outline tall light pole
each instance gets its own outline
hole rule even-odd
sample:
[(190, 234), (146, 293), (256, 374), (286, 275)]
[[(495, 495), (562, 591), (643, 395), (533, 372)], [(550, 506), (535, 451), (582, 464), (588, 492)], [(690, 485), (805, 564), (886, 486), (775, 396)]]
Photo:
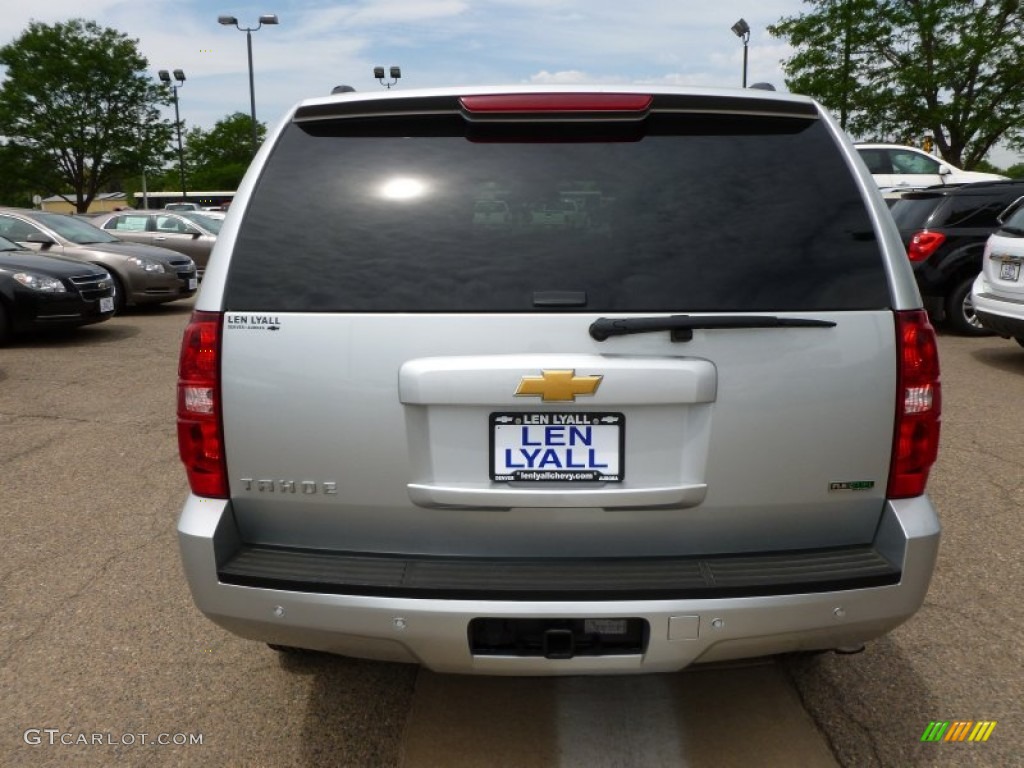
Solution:
[(257, 31), (264, 25), (277, 25), (279, 21), (276, 14), (264, 14), (259, 17), (259, 24), (255, 27), (241, 27), (236, 17), (228, 15), (219, 15), (218, 22), (222, 25), (229, 26), (234, 25), (238, 30), (246, 32), (247, 40), (248, 63), (252, 129), (252, 151), (255, 156), (257, 149), (257, 136), (254, 85), (254, 78), (252, 52), (252, 32)]
[(160, 80), (171, 88), (172, 92), (175, 111), (175, 122), (177, 133), (177, 140), (179, 163), (179, 168), (183, 202), (187, 201), (186, 177), (184, 165), (184, 160), (181, 125), (179, 114), (178, 88), (183, 86), (186, 78), (182, 69), (175, 69), (172, 74), (177, 84), (172, 84), (171, 74), (166, 70), (159, 70), (158, 75)]
[(747, 22), (741, 17), (731, 28), (734, 33), (743, 40), (743, 64), (742, 87), (746, 89), (747, 83), (748, 51), (748, 46), (751, 30)]

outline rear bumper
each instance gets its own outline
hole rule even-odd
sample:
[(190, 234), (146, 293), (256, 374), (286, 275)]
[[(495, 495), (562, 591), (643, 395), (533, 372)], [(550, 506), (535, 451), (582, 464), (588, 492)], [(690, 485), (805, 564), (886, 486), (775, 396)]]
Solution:
[[(663, 593), (607, 588), (608, 600), (591, 591), (552, 593), (491, 589), (445, 592), (434, 581), (418, 592), (415, 586), (363, 589), (364, 594), (346, 594), (331, 586), (339, 577), (328, 568), (317, 581), (308, 576), (296, 581), (294, 564), (255, 554), (246, 573), (240, 573), (239, 553), (254, 552), (240, 541), (229, 502), (190, 496), (179, 521), (178, 532), (184, 567), (197, 607), (212, 620), (240, 637), (373, 659), (419, 663), (438, 672), (520, 675), (601, 674), (675, 671), (689, 664), (853, 645), (878, 637), (912, 616), (924, 601), (937, 555), (941, 526), (927, 497), (889, 503), (871, 548), (874, 561), (863, 551), (859, 562), (841, 566), (846, 576), (812, 585), (804, 568), (802, 577), (779, 579), (770, 587), (742, 580), (723, 590), (702, 566), (704, 577)], [(556, 658), (534, 655), (475, 654), (469, 646), (470, 621), (483, 618), (560, 620), (638, 618), (646, 622), (647, 632), (642, 651)], [(529, 580), (521, 571), (516, 578)]]
[(1024, 301), (997, 296), (987, 291), (987, 285), (980, 280), (976, 283), (976, 287), (981, 289), (972, 294), (972, 299), (976, 316), (985, 328), (1005, 338), (1019, 338), (1024, 339)]

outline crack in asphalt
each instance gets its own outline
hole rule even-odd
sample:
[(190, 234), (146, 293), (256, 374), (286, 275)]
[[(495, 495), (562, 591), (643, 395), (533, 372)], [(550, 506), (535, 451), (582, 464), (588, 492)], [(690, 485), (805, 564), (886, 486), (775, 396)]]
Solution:
[(0, 458), (0, 464), (6, 464), (32, 455), (48, 448), (58, 441), (63, 439), (64, 436), (56, 435), (39, 444), (22, 450), (9, 456)]
[[(836, 742), (825, 720), (811, 703), (806, 695), (798, 677), (791, 665), (814, 661), (810, 660), (795, 660), (781, 664), (784, 672), (794, 689), (803, 708), (824, 738), (833, 757), (842, 768), (866, 768), (863, 762), (852, 763), (845, 760), (842, 751)], [(873, 757), (872, 768), (881, 768), (883, 762), (877, 741), (874, 737), (870, 728), (843, 704), (844, 699), (840, 690), (831, 680), (819, 676), (818, 685), (828, 691), (828, 699), (835, 704), (842, 715), (841, 722), (850, 723), (860, 732), (864, 742), (868, 744)]]
[(0, 418), (6, 417), (15, 420), (7, 424), (14, 424), (34, 421), (51, 422), (69, 422), (75, 424), (86, 424), (95, 426), (118, 427), (133, 426), (163, 425), (174, 422), (174, 413), (172, 408), (167, 419), (161, 418), (112, 420), (108, 418), (88, 418), (57, 414), (18, 412), (6, 412), (0, 411)]
[(83, 595), (110, 570), (113, 564), (125, 556), (138, 551), (154, 543), (165, 534), (164, 529), (144, 537), (140, 542), (111, 554), (105, 559), (92, 574), (85, 578), (82, 584), (73, 592), (59, 599), (56, 606), (37, 620), (36, 625), (32, 628), (15, 643), (9, 644), (0, 654), (0, 668), (6, 668), (9, 662), (17, 655), (17, 651), (25, 641), (30, 641), (38, 635), (55, 616), (69, 608), (72, 603)]

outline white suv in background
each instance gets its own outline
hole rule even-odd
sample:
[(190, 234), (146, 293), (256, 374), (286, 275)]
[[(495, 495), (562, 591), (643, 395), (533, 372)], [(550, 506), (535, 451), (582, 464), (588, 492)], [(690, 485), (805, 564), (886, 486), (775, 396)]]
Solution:
[(1007, 177), (995, 174), (962, 170), (918, 148), (900, 145), (868, 143), (857, 143), (856, 148), (880, 188), (901, 187), (913, 187), (918, 188), (943, 184), (956, 184), (1007, 179)]
[(986, 328), (1006, 338), (1013, 338), (1024, 347), (1024, 198), (1020, 198), (999, 216), (1000, 228), (989, 237), (984, 251), (982, 270), (973, 284), (972, 297), (976, 318)]

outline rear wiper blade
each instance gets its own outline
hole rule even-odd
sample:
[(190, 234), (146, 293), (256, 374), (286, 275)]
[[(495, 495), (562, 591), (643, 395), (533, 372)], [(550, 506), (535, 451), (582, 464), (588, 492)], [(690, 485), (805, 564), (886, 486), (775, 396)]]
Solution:
[(770, 328), (828, 328), (837, 326), (835, 322), (815, 319), (793, 318), (782, 318), (774, 316), (703, 316), (676, 315), (663, 317), (625, 318), (619, 319), (599, 318), (590, 325), (589, 330), (591, 337), (597, 341), (604, 341), (612, 336), (663, 331), (671, 331), (671, 341), (681, 342), (693, 340), (693, 329), (747, 329)]

